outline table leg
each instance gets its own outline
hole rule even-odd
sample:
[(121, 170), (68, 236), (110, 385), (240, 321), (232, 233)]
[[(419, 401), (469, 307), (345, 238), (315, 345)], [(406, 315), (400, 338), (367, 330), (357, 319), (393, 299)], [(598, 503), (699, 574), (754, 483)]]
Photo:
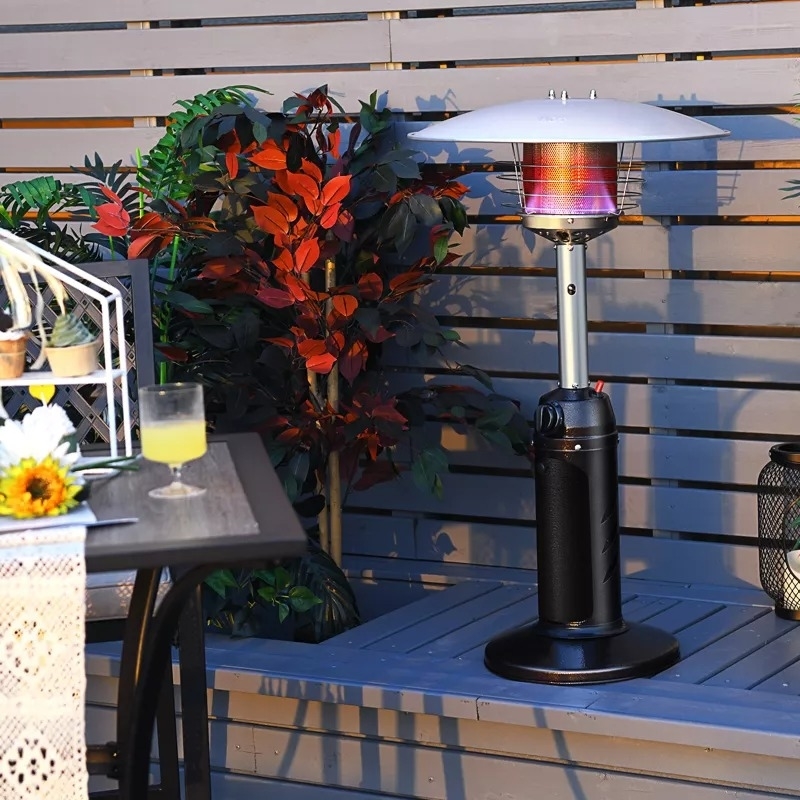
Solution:
[(205, 649), (205, 619), (202, 612), (202, 584), (194, 589), (186, 606), (181, 615), (178, 629), (180, 658), (180, 674), (184, 760), (184, 774), (185, 800), (211, 800), (207, 688)]
[(127, 742), (136, 689), (140, 679), (150, 626), (157, 597), (161, 573), (160, 569), (139, 570), (136, 576), (125, 629), (120, 667), (117, 719), (117, 743)]
[(210, 566), (193, 568), (178, 576), (162, 599), (158, 609), (146, 625), (145, 635), (138, 637), (143, 646), (139, 650), (137, 680), (128, 719), (127, 734), (120, 744), (120, 800), (142, 800), (148, 793), (150, 753), (161, 679), (170, 659), (172, 638), (178, 624), (181, 613), (192, 593), (216, 567)]

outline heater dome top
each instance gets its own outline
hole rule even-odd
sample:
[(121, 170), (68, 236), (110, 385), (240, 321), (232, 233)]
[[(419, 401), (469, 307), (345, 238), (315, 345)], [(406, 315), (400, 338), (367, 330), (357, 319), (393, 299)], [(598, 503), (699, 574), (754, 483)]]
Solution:
[(482, 108), (436, 123), (409, 135), (411, 139), (438, 141), (501, 143), (549, 142), (618, 143), (700, 139), (725, 137), (729, 132), (694, 118), (653, 105), (610, 99), (570, 99), (564, 93), (557, 99), (552, 91), (549, 99), (528, 100)]

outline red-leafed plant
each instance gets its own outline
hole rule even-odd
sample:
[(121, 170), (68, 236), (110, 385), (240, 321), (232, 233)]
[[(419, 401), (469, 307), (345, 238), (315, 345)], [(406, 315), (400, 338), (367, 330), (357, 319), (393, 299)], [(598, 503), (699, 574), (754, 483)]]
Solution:
[[(426, 442), (422, 434), (430, 418), (474, 425), (487, 437), (526, 452), (529, 431), (514, 402), (491, 393), (458, 386), (393, 389), (379, 359), (385, 346), (429, 353), (459, 340), (456, 332), (443, 327), (417, 298), (437, 267), (446, 267), (454, 258), (449, 239), (465, 229), (464, 185), (431, 172), (422, 177), (416, 153), (396, 146), (391, 112), (378, 109), (375, 93), (354, 119), (344, 115), (324, 88), (286, 100), (281, 114), (265, 113), (237, 88), (218, 91), (180, 105), (203, 113), (177, 114), (162, 141), (141, 160), (137, 186), (104, 177), (103, 164), (86, 162), (86, 170), (106, 184), (82, 191), (100, 243), (107, 242), (113, 254), (150, 259), (161, 379), (200, 380), (205, 384), (209, 418), (217, 430), (254, 429), (263, 433), (288, 494), (303, 516), (320, 516), (323, 547), (339, 558), (337, 523), (346, 494), (392, 478), (409, 468), (417, 485), (440, 495), (448, 460), (436, 441)], [(214, 586), (234, 629), (247, 629), (254, 590), (228, 574)], [(484, 374), (464, 366), (461, 371), (489, 384)], [(410, 441), (399, 458), (397, 444)], [(257, 590), (276, 593), (275, 585)]]

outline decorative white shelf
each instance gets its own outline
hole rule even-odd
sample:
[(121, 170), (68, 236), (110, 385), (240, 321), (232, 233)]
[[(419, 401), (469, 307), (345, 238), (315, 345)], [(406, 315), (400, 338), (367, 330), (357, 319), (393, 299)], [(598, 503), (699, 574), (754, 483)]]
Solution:
[[(67, 378), (55, 376), (49, 369), (24, 372), (18, 379), (0, 379), (0, 388), (41, 385), (67, 386), (100, 385), (105, 387), (106, 405), (104, 412), (109, 432), (110, 455), (115, 458), (120, 452), (116, 433), (119, 420), (123, 433), (125, 455), (130, 456), (132, 452), (131, 416), (127, 369), (113, 367), (113, 363), (127, 365), (123, 304), (120, 289), (88, 272), (53, 255), (7, 231), (0, 229), (0, 240), (7, 252), (10, 248), (15, 260), (27, 265), (27, 275), (32, 277), (40, 303), (42, 298), (38, 288), (39, 279), (53, 279), (64, 286), (71, 288), (92, 301), (100, 312), (100, 337), (102, 344), (101, 368), (85, 376)], [(117, 361), (112, 360), (112, 326), (117, 334)], [(118, 409), (114, 391), (118, 389), (121, 395)], [(62, 313), (65, 311), (63, 301), (59, 301)], [(0, 397), (0, 411), (5, 411)]]
[(121, 369), (112, 369), (109, 374), (104, 370), (97, 370), (86, 375), (75, 377), (63, 377), (54, 375), (51, 371), (41, 370), (24, 372), (22, 376), (12, 379), (0, 379), (0, 387), (5, 386), (57, 385), (78, 385), (105, 384), (110, 376), (112, 380), (120, 378), (125, 371)]

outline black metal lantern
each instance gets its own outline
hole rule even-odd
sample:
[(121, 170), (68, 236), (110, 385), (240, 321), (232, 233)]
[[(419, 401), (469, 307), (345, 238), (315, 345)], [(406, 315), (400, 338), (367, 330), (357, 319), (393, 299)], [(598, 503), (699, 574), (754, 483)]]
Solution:
[(766, 464), (759, 475), (758, 508), (760, 580), (765, 591), (775, 602), (775, 613), (782, 618), (800, 621), (800, 443), (784, 443), (770, 448), (770, 462)]

